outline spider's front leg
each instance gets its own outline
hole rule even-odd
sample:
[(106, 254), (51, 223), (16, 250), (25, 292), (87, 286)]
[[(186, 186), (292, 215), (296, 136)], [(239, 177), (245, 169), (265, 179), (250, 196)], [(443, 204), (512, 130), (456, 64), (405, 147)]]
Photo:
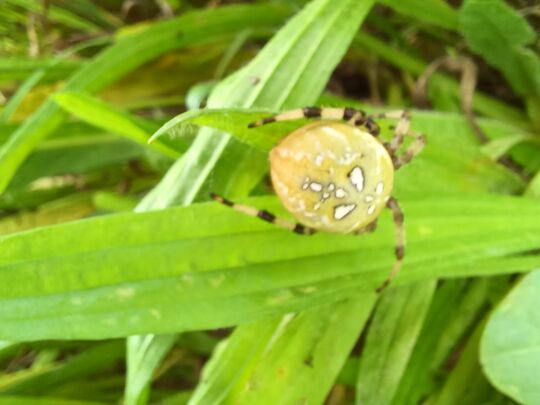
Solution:
[(248, 127), (253, 128), (275, 122), (286, 121), (290, 121), (302, 119), (308, 119), (319, 118), (332, 121), (345, 121), (354, 126), (364, 126), (374, 136), (378, 136), (380, 131), (372, 116), (367, 116), (364, 111), (349, 107), (340, 108), (304, 107), (283, 112), (260, 120), (249, 124)]
[[(410, 130), (410, 121), (411, 117), (409, 112), (405, 110), (397, 111), (377, 114), (372, 117), (376, 118), (384, 118), (397, 119), (399, 120), (395, 128), (394, 136), (390, 142), (385, 144), (385, 147), (392, 158), (396, 170), (410, 162), (416, 155), (420, 153), (426, 143), (426, 139), (424, 135)], [(398, 149), (402, 146), (405, 136), (411, 136), (413, 140), (409, 147), (399, 156), (397, 154)]]
[(394, 138), (389, 142), (384, 145), (392, 157), (404, 142), (404, 138), (409, 132), (410, 125), (410, 121), (411, 117), (409, 112), (405, 110), (399, 110), (397, 111), (391, 111), (368, 116), (369, 119), (394, 119), (399, 120), (397, 124), (394, 131)]
[(305, 235), (310, 235), (315, 234), (316, 230), (295, 222), (285, 219), (277, 217), (273, 214), (265, 210), (260, 210), (254, 207), (238, 204), (214, 193), (210, 193), (210, 197), (214, 200), (224, 205), (250, 216), (259, 218), (265, 221), (298, 234)]
[(409, 131), (407, 135), (411, 136), (414, 138), (412, 142), (408, 148), (404, 152), (398, 156), (394, 154), (390, 156), (392, 156), (394, 162), (394, 166), (396, 170), (407, 164), (417, 155), (421, 152), (424, 147), (426, 143), (426, 139), (424, 135), (417, 133), (413, 131)]
[(386, 206), (392, 211), (395, 228), (395, 253), (396, 259), (389, 275), (382, 285), (378, 287), (376, 291), (379, 293), (386, 289), (398, 273), (401, 267), (405, 252), (405, 240), (404, 217), (403, 212), (396, 198), (390, 197)]

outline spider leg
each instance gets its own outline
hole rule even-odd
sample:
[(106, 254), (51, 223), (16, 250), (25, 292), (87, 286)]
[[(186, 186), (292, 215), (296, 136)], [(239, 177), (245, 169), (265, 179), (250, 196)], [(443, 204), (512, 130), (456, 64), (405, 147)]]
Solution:
[(356, 231), (352, 232), (352, 234), (357, 235), (361, 235), (367, 233), (371, 233), (375, 231), (377, 227), (377, 220), (375, 220), (363, 228), (360, 229)]
[(407, 164), (417, 155), (421, 152), (424, 147), (426, 143), (426, 139), (424, 135), (417, 133), (413, 131), (409, 131), (408, 135), (412, 136), (414, 139), (408, 148), (399, 156), (395, 157), (394, 161), (394, 165), (396, 170)]
[(410, 113), (405, 110), (400, 110), (398, 111), (391, 111), (389, 112), (376, 114), (368, 116), (368, 119), (397, 119), (398, 122), (395, 128), (394, 137), (389, 143), (385, 144), (386, 148), (392, 157), (403, 143), (405, 137), (409, 133), (410, 123)]
[(273, 224), (277, 226), (302, 235), (311, 235), (316, 232), (316, 230), (294, 222), (289, 220), (277, 217), (273, 214), (265, 210), (260, 210), (256, 208), (249, 206), (237, 204), (225, 198), (214, 193), (210, 193), (210, 197), (214, 200), (224, 205), (250, 216), (259, 218), (265, 221)]
[[(366, 115), (363, 111), (348, 107), (346, 108), (332, 108), (310, 107), (304, 107), (306, 108), (295, 109), (283, 112), (260, 120), (249, 124), (248, 127), (253, 128), (275, 122), (297, 120), (305, 118), (320, 118), (335, 121), (346, 121), (355, 126), (366, 125)], [(376, 124), (370, 119), (370, 127), (376, 127)]]
[(381, 286), (378, 287), (376, 291), (379, 293), (386, 289), (398, 273), (401, 267), (405, 251), (405, 241), (404, 218), (403, 212), (398, 202), (395, 198), (391, 197), (388, 201), (387, 208), (391, 209), (395, 226), (395, 241), (396, 239), (395, 252), (396, 260), (388, 277)]

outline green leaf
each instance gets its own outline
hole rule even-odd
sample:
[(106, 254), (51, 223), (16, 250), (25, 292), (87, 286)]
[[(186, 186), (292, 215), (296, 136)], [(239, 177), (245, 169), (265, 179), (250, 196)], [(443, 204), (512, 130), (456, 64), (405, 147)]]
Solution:
[(84, 60), (50, 59), (45, 58), (37, 59), (8, 57), (3, 57), (0, 61), (0, 82), (9, 82), (13, 81), (26, 80), (35, 74), (36, 71), (43, 70), (45, 74), (43, 79), (47, 81), (62, 79), (68, 76), (81, 67), (86, 63)]
[(102, 402), (74, 400), (44, 396), (35, 397), (29, 396), (5, 396), (1, 395), (0, 398), (0, 402), (4, 405), (26, 405), (30, 404), (37, 405), (105, 405), (107, 404)]
[(394, 396), (417, 339), (430, 305), (436, 285), (436, 279), (422, 282), (390, 290), (383, 294), (374, 314), (370, 327), (367, 333), (366, 343), (361, 356), (358, 377), (356, 385), (356, 404), (389, 404)]
[(238, 328), (224, 346), (219, 348), (204, 371), (204, 382), (199, 385), (190, 401), (190, 405), (214, 403), (235, 404), (297, 404), (303, 401), (307, 403), (323, 403), (336, 377), (368, 318), (376, 298), (375, 293), (370, 292), (350, 301), (303, 312), (299, 314), (285, 317), (278, 323), (274, 321)]
[(60, 385), (72, 383), (77, 380), (84, 380), (91, 376), (99, 373), (111, 368), (120, 360), (124, 357), (123, 343), (119, 341), (111, 341), (98, 344), (71, 358), (60, 365), (56, 365), (49, 370), (38, 370), (22, 378), (14, 378), (9, 374), (3, 376), (0, 380), (0, 394), (15, 395), (37, 395), (42, 394)]
[(493, 389), (482, 372), (479, 360), (479, 344), (485, 324), (485, 319), (478, 323), (474, 331), (459, 354), (459, 359), (445, 380), (444, 386), (428, 403), (435, 405), (474, 404), (487, 404), (508, 403), (503, 397)]
[[(9, 340), (100, 338), (146, 333), (166, 333), (234, 325), (299, 310), (349, 297), (363, 290), (372, 290), (385, 279), (393, 261), (393, 227), (386, 212), (381, 219), (379, 229), (372, 235), (360, 237), (326, 234), (304, 237), (284, 231), (215, 203), (209, 203), (140, 214), (126, 213), (35, 230), (1, 238), (3, 256), (0, 261), (0, 339)], [(445, 194), (421, 192), (401, 199), (407, 217), (408, 249), (404, 268), (395, 284), (439, 277), (459, 277), (527, 271), (539, 265), (540, 257), (528, 252), (540, 244), (540, 210), (536, 200), (488, 195)], [(248, 204), (276, 210), (278, 206), (276, 199), (251, 199)], [(508, 212), (520, 212), (519, 218), (508, 216)]]
[[(112, 106), (94, 97), (82, 93), (66, 92), (62, 92), (56, 94), (52, 97), (54, 101), (62, 107), (65, 111), (69, 112), (82, 120), (99, 128), (125, 137), (148, 148), (148, 142), (151, 132), (156, 131), (157, 125), (152, 122), (135, 117)], [(175, 150), (158, 140), (149, 146), (154, 149), (171, 158), (177, 158), (180, 154)]]
[(128, 368), (127, 372), (126, 387), (124, 395), (124, 403), (127, 405), (134, 405), (147, 402), (142, 399), (155, 370), (173, 345), (176, 338), (174, 335), (161, 335), (159, 336), (147, 335), (145, 336), (132, 336), (127, 341), (127, 364)]
[[(282, 137), (270, 126), (263, 126), (259, 128), (248, 128), (248, 124), (267, 116), (275, 114), (275, 112), (258, 110), (252, 110), (236, 108), (231, 108), (227, 109), (205, 109), (188, 111), (175, 117), (167, 122), (152, 135), (149, 142), (153, 142), (159, 137), (165, 134), (169, 134), (173, 136), (182, 133), (182, 127), (188, 125), (194, 125), (213, 128), (230, 134), (239, 140), (263, 152), (268, 152), (277, 142)], [(217, 138), (224, 135), (214, 134)], [(299, 125), (293, 123), (292, 127)]]
[(540, 402), (540, 389), (537, 378), (540, 373), (540, 315), (538, 311), (540, 292), (540, 271), (535, 271), (522, 279), (519, 283), (500, 304), (493, 313), (486, 326), (481, 343), (480, 357), (483, 368), (489, 380), (499, 390), (520, 403), (535, 404)]
[(522, 142), (527, 141), (538, 141), (536, 137), (532, 135), (523, 133), (516, 134), (507, 136), (500, 138), (494, 139), (490, 141), (481, 147), (482, 152), (489, 156), (492, 160), (496, 160), (506, 153), (514, 146)]
[(48, 141), (35, 150), (33, 154), (26, 160), (11, 182), (7, 191), (13, 191), (27, 186), (35, 180), (52, 176), (64, 175), (83, 174), (105, 168), (109, 168), (144, 156), (144, 149), (138, 145), (111, 135), (95, 134), (97, 135), (67, 137), (62, 139), (56, 139)]
[(451, 30), (456, 30), (458, 26), (458, 16), (455, 10), (443, 0), (406, 0), (402, 1), (386, 0), (379, 0), (379, 2), (399, 13), (411, 18), (418, 19), (437, 26)]
[[(259, 6), (231, 6), (186, 13), (180, 17), (145, 27), (130, 35), (123, 36), (119, 41), (102, 52), (68, 79), (63, 91), (76, 91), (97, 92), (148, 61), (170, 50), (224, 41), (247, 28), (260, 29), (272, 26), (283, 18), (284, 12), (280, 9), (266, 5)], [(11, 135), (9, 139), (0, 149), (0, 194), (4, 191), (17, 169), (38, 143), (58, 127), (66, 117), (53, 100), (49, 99)]]
[(514, 9), (500, 0), (467, 0), (459, 12), (460, 30), (472, 50), (482, 56), (487, 62), (500, 70), (505, 76), (516, 92), (522, 95), (540, 94), (540, 59), (534, 51), (525, 47), (533, 44), (536, 38), (535, 32), (525, 19)]
[(439, 376), (447, 360), (451, 357), (453, 352), (483, 313), (487, 296), (487, 279), (470, 282), (466, 280), (445, 281), (437, 289), (423, 327), (392, 403), (394, 405), (419, 403), (440, 386), (442, 382)]

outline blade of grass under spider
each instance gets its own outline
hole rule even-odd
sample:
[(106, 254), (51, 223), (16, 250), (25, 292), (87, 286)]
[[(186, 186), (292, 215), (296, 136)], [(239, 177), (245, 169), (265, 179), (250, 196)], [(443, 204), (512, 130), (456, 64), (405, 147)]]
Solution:
[(175, 335), (162, 335), (158, 336), (150, 335), (132, 336), (127, 341), (128, 370), (126, 380), (126, 388), (124, 394), (124, 403), (127, 405), (134, 405), (143, 403), (148, 395), (148, 385), (151, 380), (154, 371), (159, 365), (174, 343), (176, 339)]
[[(211, 203), (146, 213), (115, 215), (35, 230), (2, 238), (3, 254), (0, 264), (0, 340), (29, 340), (55, 338), (101, 338), (153, 332), (160, 333), (228, 326), (304, 309), (352, 296), (378, 286), (386, 276), (393, 261), (393, 228), (388, 214), (382, 216), (378, 232), (362, 238), (322, 234), (307, 238), (274, 228), (255, 218), (246, 217), (226, 207)], [(408, 217), (408, 253), (404, 268), (394, 285), (437, 277), (460, 277), (526, 271), (540, 264), (540, 256), (526, 253), (540, 244), (540, 209), (535, 200), (485, 195), (422, 193), (401, 200)], [(251, 205), (262, 205), (275, 211), (278, 201), (266, 198), (247, 201)], [(520, 218), (509, 217), (507, 212), (520, 212)]]
[[(294, 316), (284, 317), (277, 326), (272, 323), (252, 325), (237, 329), (233, 334), (214, 355), (204, 371), (205, 376), (203, 384), (199, 385), (189, 403), (191, 405), (214, 403), (233, 404), (296, 404), (302, 401), (309, 403), (323, 403), (335, 379), (369, 316), (377, 295), (371, 291), (352, 300), (315, 310), (306, 311)], [(254, 331), (255, 335), (243, 336), (249, 331)], [(251, 345), (256, 341), (260, 344), (256, 348)], [(260, 334), (265, 326), (267, 334)]]
[[(200, 45), (212, 42), (224, 41), (247, 28), (260, 29), (272, 26), (282, 19), (285, 14), (282, 9), (266, 5), (260, 6), (235, 6), (191, 12), (172, 20), (158, 23), (122, 38), (115, 44), (108, 48), (69, 78), (63, 90), (95, 92), (103, 88), (144, 63), (170, 50)], [(0, 150), (0, 193), (3, 192), (19, 166), (38, 143), (60, 125), (65, 116), (60, 109), (52, 100), (48, 100), (28, 119), (12, 135)]]
[(430, 305), (437, 282), (433, 279), (389, 290), (383, 294), (373, 316), (360, 359), (359, 370), (356, 385), (356, 404), (369, 405), (389, 404), (394, 396), (419, 334)]
[(397, 391), (391, 404), (416, 403), (435, 390), (440, 382), (436, 377), (445, 361), (449, 358), (451, 352), (463, 338), (479, 316), (485, 312), (489, 280), (474, 280), (469, 286), (466, 280), (446, 281), (437, 290), (425, 322)]

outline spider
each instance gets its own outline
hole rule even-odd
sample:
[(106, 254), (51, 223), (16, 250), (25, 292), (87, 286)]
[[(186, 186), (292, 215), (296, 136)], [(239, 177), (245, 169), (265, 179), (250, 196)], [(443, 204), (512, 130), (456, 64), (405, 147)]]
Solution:
[[(376, 292), (380, 292), (387, 287), (400, 270), (405, 251), (404, 214), (398, 202), (391, 194), (394, 180), (394, 172), (410, 162), (422, 149), (425, 143), (425, 137), (410, 130), (410, 114), (406, 111), (396, 111), (370, 115), (353, 108), (329, 108), (308, 107), (287, 111), (252, 123), (247, 127), (252, 128), (280, 121), (320, 118), (297, 129), (282, 139), (271, 151), (269, 156), (271, 180), (276, 193), (285, 207), (297, 219), (297, 223), (278, 217), (267, 211), (235, 203), (211, 192), (211, 198), (229, 207), (302, 235), (310, 235), (318, 231), (360, 234), (375, 231), (378, 216), (385, 207), (392, 211), (395, 228), (395, 253), (396, 259), (389, 275)], [(381, 141), (378, 137), (380, 130), (374, 119), (398, 119), (392, 140), (388, 142)], [(413, 136), (413, 141), (403, 153), (397, 154), (406, 136)]]

